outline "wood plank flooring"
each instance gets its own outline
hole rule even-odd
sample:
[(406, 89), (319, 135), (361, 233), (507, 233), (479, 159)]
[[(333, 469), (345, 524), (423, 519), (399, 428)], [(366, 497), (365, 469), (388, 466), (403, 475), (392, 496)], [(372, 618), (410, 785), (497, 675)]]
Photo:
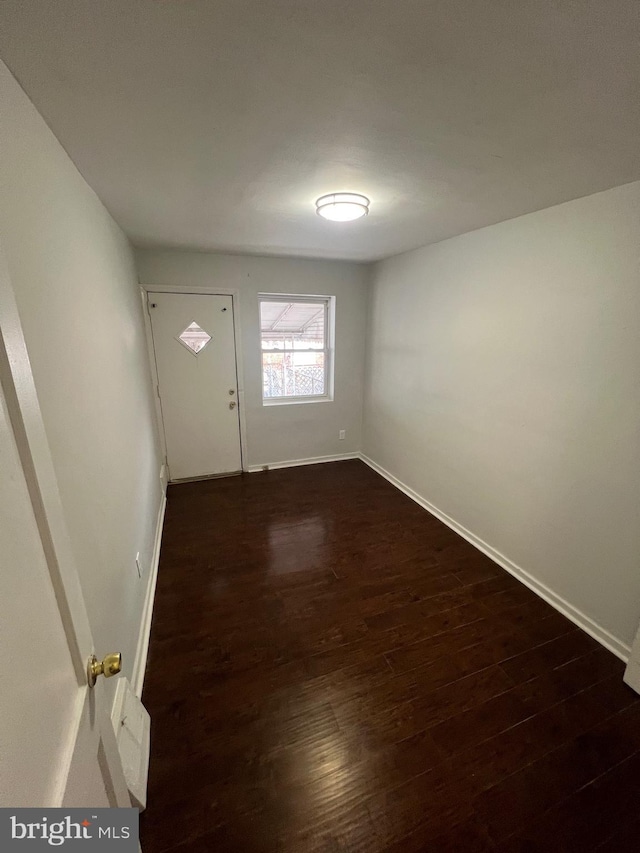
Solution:
[(501, 851), (636, 852), (640, 849), (640, 698), (622, 683), (623, 664), (496, 565), (357, 460), (170, 487), (144, 698), (153, 720), (148, 809), (140, 819), (144, 853), (254, 853), (281, 853)]

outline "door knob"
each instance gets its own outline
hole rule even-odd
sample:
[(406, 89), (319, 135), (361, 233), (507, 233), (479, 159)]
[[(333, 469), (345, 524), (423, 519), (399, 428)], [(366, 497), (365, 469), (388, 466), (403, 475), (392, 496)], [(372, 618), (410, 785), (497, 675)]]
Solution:
[(121, 672), (122, 657), (120, 652), (108, 654), (101, 662), (93, 655), (89, 658), (87, 666), (87, 676), (89, 687), (94, 687), (98, 676), (104, 675), (107, 679)]
[(231, 401), (229, 404), (229, 409), (233, 410), (236, 406), (236, 401)]
[(235, 390), (234, 389), (230, 389), (229, 391), (229, 395), (233, 396), (235, 394)]

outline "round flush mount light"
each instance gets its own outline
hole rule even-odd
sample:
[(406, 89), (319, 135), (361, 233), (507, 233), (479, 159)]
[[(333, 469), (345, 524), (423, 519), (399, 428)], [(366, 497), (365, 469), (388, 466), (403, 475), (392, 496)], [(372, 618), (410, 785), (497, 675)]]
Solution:
[(364, 216), (368, 214), (370, 201), (367, 197), (359, 194), (349, 193), (332, 193), (320, 197), (316, 202), (316, 211), (319, 215), (328, 220), (342, 222), (354, 220)]

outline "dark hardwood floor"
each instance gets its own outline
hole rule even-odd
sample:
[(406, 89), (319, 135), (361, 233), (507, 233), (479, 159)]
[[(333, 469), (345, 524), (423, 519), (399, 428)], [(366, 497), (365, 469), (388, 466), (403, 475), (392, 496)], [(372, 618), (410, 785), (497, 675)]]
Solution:
[(144, 853), (363, 851), (369, 853), (427, 851), (600, 851), (606, 853), (640, 850), (640, 698), (622, 683), (622, 663), (500, 568), (357, 460), (170, 487), (144, 698), (152, 717), (152, 749), (147, 810), (141, 818)]

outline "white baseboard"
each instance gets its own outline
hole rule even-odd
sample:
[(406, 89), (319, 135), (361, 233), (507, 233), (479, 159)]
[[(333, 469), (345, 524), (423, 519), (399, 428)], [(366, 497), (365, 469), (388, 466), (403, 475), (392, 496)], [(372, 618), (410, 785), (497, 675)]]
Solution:
[(576, 608), (540, 581), (435, 506), (368, 457), (361, 453), (358, 458), (430, 513), (436, 517), (507, 571), (622, 660), (627, 662), (632, 651), (628, 645), (613, 635), (581, 611)]
[(140, 699), (134, 693), (131, 685), (125, 677), (119, 677), (117, 684), (111, 715), (111, 721), (132, 805), (142, 811), (146, 807), (148, 775), (150, 754), (150, 716)]
[(157, 581), (163, 527), (167, 500), (164, 493), (158, 512), (154, 546), (147, 587), (134, 664), (131, 685), (136, 696), (140, 698), (142, 694), (148, 651), (154, 600)]
[(638, 693), (640, 693), (640, 628), (636, 635), (628, 661), (624, 677), (624, 681)]
[(271, 470), (292, 467), (347, 460), (361, 458), (360, 452), (349, 452), (347, 453), (323, 456), (266, 463), (248, 466), (246, 470), (251, 473), (263, 471), (265, 465)]
[(632, 657), (629, 658), (624, 676), (625, 683), (638, 693), (640, 693), (640, 663)]

